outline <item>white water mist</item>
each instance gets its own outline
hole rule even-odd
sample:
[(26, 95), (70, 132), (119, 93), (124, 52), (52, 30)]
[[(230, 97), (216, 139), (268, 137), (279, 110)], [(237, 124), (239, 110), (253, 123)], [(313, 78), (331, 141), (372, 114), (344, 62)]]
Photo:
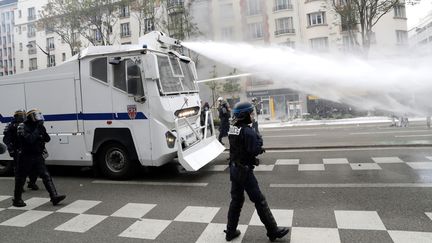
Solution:
[(432, 111), (432, 56), (402, 57), (394, 57), (387, 59), (364, 60), (351, 56), (336, 56), (312, 54), (297, 51), (287, 47), (275, 46), (255, 46), (243, 43), (191, 42), (183, 42), (184, 46), (198, 53), (223, 64), (248, 72), (255, 73), (258, 77), (274, 81), (276, 87), (290, 88), (307, 94), (311, 94), (325, 99), (348, 104), (364, 110), (383, 110), (399, 114), (426, 115)]

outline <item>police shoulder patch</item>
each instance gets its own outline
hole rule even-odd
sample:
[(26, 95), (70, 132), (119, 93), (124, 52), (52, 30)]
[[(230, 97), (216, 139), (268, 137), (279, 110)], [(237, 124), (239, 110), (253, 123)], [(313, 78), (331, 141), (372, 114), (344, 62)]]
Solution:
[(229, 129), (229, 130), (228, 134), (231, 135), (239, 135), (242, 128), (240, 127), (241, 128), (231, 125)]

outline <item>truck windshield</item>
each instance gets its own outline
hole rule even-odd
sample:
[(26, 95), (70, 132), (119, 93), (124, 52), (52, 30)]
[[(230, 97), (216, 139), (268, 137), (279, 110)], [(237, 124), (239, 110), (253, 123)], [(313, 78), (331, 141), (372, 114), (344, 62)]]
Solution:
[(194, 77), (192, 69), (193, 68), (192, 63), (186, 63), (182, 61), (178, 58), (174, 56), (166, 56), (158, 55), (157, 58), (159, 68), (160, 80), (160, 84), (161, 92), (168, 94), (172, 93), (193, 92), (197, 92), (198, 90), (196, 86)]

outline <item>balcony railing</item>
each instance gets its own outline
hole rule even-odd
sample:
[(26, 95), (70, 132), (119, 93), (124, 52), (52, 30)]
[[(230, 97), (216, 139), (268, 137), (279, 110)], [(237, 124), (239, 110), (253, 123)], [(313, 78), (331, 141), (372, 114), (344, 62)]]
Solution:
[(284, 4), (280, 5), (275, 5), (275, 8), (274, 6), (273, 11), (289, 10), (292, 10), (293, 9), (293, 5), (291, 4)]
[(276, 37), (277, 35), (288, 34), (293, 34), (295, 33), (295, 29), (279, 29), (281, 30), (276, 30), (275, 33)]
[(31, 21), (36, 19), (36, 15), (29, 15), (28, 17), (28, 21)]

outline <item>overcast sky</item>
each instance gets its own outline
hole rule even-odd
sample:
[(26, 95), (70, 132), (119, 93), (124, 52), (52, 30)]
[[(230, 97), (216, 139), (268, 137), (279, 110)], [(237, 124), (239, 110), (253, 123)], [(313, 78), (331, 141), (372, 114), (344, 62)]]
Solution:
[(426, 16), (428, 12), (432, 12), (432, 0), (421, 0), (420, 3), (413, 6), (407, 5), (406, 9), (408, 21), (408, 29), (410, 29), (415, 26), (416, 26), (420, 19)]

